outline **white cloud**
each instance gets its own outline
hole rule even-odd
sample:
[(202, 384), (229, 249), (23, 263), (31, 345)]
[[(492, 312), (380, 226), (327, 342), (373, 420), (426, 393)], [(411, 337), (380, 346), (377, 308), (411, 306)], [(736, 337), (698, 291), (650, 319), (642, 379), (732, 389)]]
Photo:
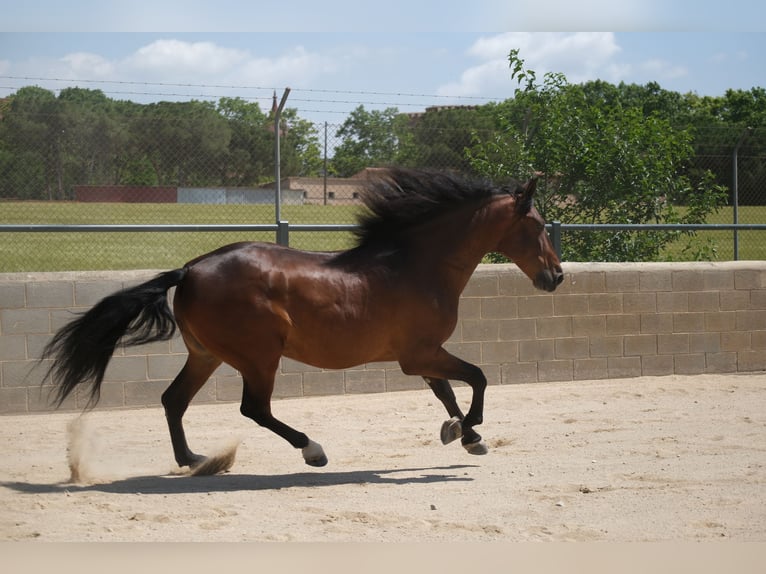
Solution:
[(61, 58), (61, 63), (66, 70), (70, 72), (73, 77), (78, 78), (101, 78), (111, 76), (115, 69), (114, 64), (106, 59), (96, 54), (84, 52), (77, 52), (66, 55)]
[(480, 61), (465, 70), (458, 81), (443, 86), (438, 90), (441, 95), (467, 96), (486, 95), (493, 97), (509, 96), (517, 85), (511, 79), (508, 56), (512, 49), (519, 49), (519, 55), (525, 62), (525, 67), (535, 71), (539, 80), (546, 72), (563, 72), (570, 82), (576, 83), (599, 78), (611, 80), (623, 71), (613, 60), (620, 51), (613, 33), (607, 32), (591, 33), (506, 33), (479, 38), (468, 50), (469, 55)]
[(215, 74), (226, 73), (236, 66), (241, 64), (247, 59), (248, 54), (241, 50), (221, 47), (211, 42), (187, 42), (174, 39), (158, 40), (140, 48), (133, 54), (127, 58), (124, 64), (136, 72), (142, 72), (168, 74), (176, 76), (190, 74)]

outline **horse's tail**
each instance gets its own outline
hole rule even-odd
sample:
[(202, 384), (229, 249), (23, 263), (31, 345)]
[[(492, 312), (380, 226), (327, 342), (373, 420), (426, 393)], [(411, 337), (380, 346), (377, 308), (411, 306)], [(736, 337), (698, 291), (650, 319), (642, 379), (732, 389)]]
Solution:
[(54, 385), (55, 405), (60, 406), (78, 384), (84, 383), (90, 386), (90, 394), (86, 408), (92, 408), (99, 401), (101, 385), (109, 362), (118, 344), (129, 346), (170, 339), (176, 331), (176, 322), (168, 304), (167, 291), (181, 282), (186, 274), (187, 268), (165, 272), (140, 285), (125, 289), (106, 297), (89, 310), (59, 330), (43, 350), (42, 359), (54, 359), (46, 374), (51, 376)]

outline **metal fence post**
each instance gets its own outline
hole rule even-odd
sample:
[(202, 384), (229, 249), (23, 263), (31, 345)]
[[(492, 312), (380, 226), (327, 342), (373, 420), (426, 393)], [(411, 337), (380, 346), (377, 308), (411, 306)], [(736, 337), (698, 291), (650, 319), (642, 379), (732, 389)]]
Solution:
[(289, 222), (287, 221), (280, 220), (277, 225), (276, 241), (278, 245), (285, 246), (285, 247), (289, 246)]
[(555, 252), (560, 260), (562, 251), (561, 248), (561, 221), (553, 221), (552, 223), (551, 238)]

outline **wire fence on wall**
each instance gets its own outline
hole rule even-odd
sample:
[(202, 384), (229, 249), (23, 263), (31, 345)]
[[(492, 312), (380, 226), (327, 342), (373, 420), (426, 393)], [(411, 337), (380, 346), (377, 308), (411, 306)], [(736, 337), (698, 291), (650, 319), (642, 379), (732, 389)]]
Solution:
[[(179, 118), (169, 106), (150, 118), (132, 118), (121, 125), (98, 113), (89, 118), (39, 114), (25, 117), (0, 157), (0, 272), (101, 269), (170, 268), (227, 243), (246, 240), (279, 241), (298, 248), (321, 251), (346, 249), (353, 245), (353, 226), (360, 209), (359, 193), (382, 163), (403, 163), (415, 167), (470, 170), (464, 151), (475, 139), (493, 135), (471, 129), (419, 128), (417, 153), (398, 154), (386, 149), (354, 149), (359, 135), (349, 136), (342, 124), (314, 123), (296, 120), (269, 128), (269, 124), (248, 130), (226, 129), (209, 107), (202, 104)], [(717, 181), (729, 190), (728, 206), (717, 213), (713, 224), (763, 224), (766, 220), (766, 131), (715, 127), (698, 131), (695, 167), (714, 172)], [(764, 232), (751, 227), (743, 231), (711, 228), (700, 232), (713, 245), (716, 259), (763, 259)], [(276, 186), (274, 145), (276, 129), (281, 137), (281, 178)], [(374, 146), (401, 146), (396, 131), (376, 136)], [(417, 113), (403, 119), (413, 127)], [(671, 258), (684, 259), (681, 252)], [(562, 239), (566, 241), (566, 221)]]

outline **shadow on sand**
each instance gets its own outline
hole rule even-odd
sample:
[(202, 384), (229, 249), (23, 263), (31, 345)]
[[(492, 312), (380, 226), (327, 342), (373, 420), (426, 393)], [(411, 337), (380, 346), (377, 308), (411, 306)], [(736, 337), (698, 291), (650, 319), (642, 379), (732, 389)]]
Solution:
[(456, 471), (477, 467), (473, 465), (452, 465), (443, 467), (414, 468), (376, 470), (362, 470), (343, 472), (310, 472), (274, 475), (224, 474), (210, 476), (169, 475), (130, 477), (109, 482), (83, 485), (68, 483), (40, 484), (25, 482), (0, 482), (0, 486), (22, 493), (31, 494), (90, 492), (100, 492), (120, 494), (172, 494), (274, 490), (301, 487), (315, 487), (360, 484), (425, 484), (449, 482), (468, 482), (474, 480), (463, 474), (459, 476)]

